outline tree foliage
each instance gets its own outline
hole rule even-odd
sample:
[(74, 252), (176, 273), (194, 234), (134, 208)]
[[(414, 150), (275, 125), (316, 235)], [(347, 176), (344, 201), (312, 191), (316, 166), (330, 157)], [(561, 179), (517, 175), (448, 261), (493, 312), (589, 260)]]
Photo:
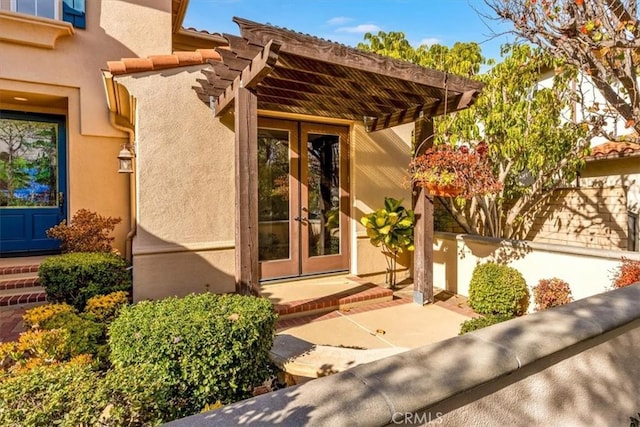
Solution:
[[(466, 232), (504, 238), (523, 238), (527, 235), (529, 220), (544, 203), (552, 189), (572, 179), (580, 166), (588, 135), (588, 126), (571, 120), (571, 107), (575, 99), (570, 83), (575, 74), (574, 69), (554, 59), (543, 51), (527, 45), (507, 45), (502, 48), (502, 61), (494, 65), (485, 60), (477, 43), (457, 43), (451, 48), (438, 45), (411, 48), (402, 33), (380, 33), (376, 35), (367, 34), (359, 48), (382, 54), (391, 54), (421, 65), (481, 80), (486, 86), (472, 108), (434, 119), (435, 133), (434, 144), (467, 145), (474, 147), (481, 142), (489, 145), (489, 161), (498, 180), (504, 186), (500, 193), (477, 196), (469, 200), (441, 198), (442, 203)], [(541, 76), (555, 76), (547, 87), (540, 84)], [(488, 71), (481, 73), (481, 67), (493, 65)]]
[(551, 56), (574, 66), (586, 74), (600, 92), (608, 105), (600, 105), (597, 101), (589, 105), (590, 123), (597, 132), (609, 139), (619, 139), (607, 131), (606, 120), (609, 110), (617, 111), (628, 127), (640, 134), (640, 95), (637, 76), (640, 64), (640, 33), (638, 29), (638, 9), (637, 0), (485, 0), (502, 21), (512, 22), (515, 34), (541, 47)]

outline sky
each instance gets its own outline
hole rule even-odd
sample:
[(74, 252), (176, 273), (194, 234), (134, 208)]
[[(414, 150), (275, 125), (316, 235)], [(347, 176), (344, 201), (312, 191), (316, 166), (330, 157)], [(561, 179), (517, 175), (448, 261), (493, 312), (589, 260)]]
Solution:
[(490, 14), (482, 0), (256, 0), (190, 0), (183, 26), (211, 32), (239, 35), (239, 29), (231, 19), (236, 16), (264, 24), (269, 24), (355, 47), (367, 32), (389, 31), (404, 32), (408, 41), (415, 46), (425, 43), (429, 45), (436, 43), (451, 46), (456, 42), (481, 42), (483, 54), (488, 58), (499, 59), (500, 44), (516, 40), (511, 35), (492, 38), (492, 34), (504, 33), (509, 30), (509, 26), (480, 16), (478, 12)]

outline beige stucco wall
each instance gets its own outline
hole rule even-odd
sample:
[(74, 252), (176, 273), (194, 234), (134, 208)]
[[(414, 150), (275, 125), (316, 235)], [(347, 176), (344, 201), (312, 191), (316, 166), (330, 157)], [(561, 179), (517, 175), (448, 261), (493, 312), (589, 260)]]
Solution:
[[(355, 125), (351, 150), (351, 169), (352, 173), (351, 188), (353, 206), (352, 213), (352, 230), (355, 230), (352, 242), (352, 273), (364, 276), (372, 276), (372, 280), (383, 280), (386, 263), (380, 249), (370, 244), (364, 228), (359, 222), (361, 217), (384, 206), (384, 197), (391, 197), (404, 200), (404, 207), (411, 208), (411, 191), (406, 183), (408, 176), (406, 172), (410, 161), (411, 139), (414, 124), (410, 124), (366, 134), (362, 126)], [(397, 267), (403, 271), (398, 273), (398, 280), (401, 280), (408, 275), (410, 256), (404, 256)]]
[(209, 290), (215, 292), (230, 292), (234, 290), (235, 257), (234, 252), (235, 191), (234, 172), (234, 136), (232, 130), (221, 123), (207, 106), (198, 99), (192, 88), (202, 76), (200, 66), (161, 71), (161, 73), (143, 73), (116, 78), (137, 99), (136, 153), (137, 171), (137, 232), (133, 246), (134, 297), (136, 301)]
[(640, 253), (625, 251), (613, 251), (593, 249), (574, 246), (549, 244), (534, 242), (516, 242), (469, 235), (457, 235), (449, 233), (436, 233), (434, 244), (434, 285), (464, 295), (469, 295), (469, 285), (474, 268), (480, 263), (491, 262), (507, 263), (521, 272), (530, 288), (536, 285), (542, 279), (557, 277), (569, 283), (574, 299), (582, 299), (610, 289), (612, 272), (620, 263), (621, 256), (640, 261)]
[[(171, 0), (92, 0), (87, 2), (86, 29), (75, 29), (75, 34), (58, 38), (52, 49), (27, 45), (33, 33), (40, 27), (26, 23), (11, 27), (13, 41), (0, 40), (0, 92), (6, 95), (0, 109), (50, 113), (67, 115), (68, 163), (68, 187), (66, 191), (70, 218), (77, 209), (85, 208), (96, 211), (100, 214), (123, 218), (115, 233), (117, 249), (124, 253), (125, 236), (129, 230), (129, 190), (128, 177), (117, 173), (117, 155), (127, 138), (110, 124), (101, 72), (109, 59), (171, 53)], [(15, 29), (24, 29), (24, 42), (15, 42)], [(15, 93), (30, 99), (29, 103), (19, 103), (11, 100)], [(0, 25), (0, 39), (5, 31)]]
[[(629, 417), (637, 417), (640, 410), (640, 383), (637, 379), (640, 362), (638, 347), (640, 340), (640, 321), (636, 319), (633, 323), (606, 334), (591, 347), (585, 345), (569, 348), (550, 358), (538, 360), (512, 375), (501, 378), (492, 384), (479, 387), (452, 399), (448, 403), (452, 406), (461, 406), (448, 412), (434, 422), (446, 426), (466, 426), (471, 425), (496, 426), (629, 426)], [(445, 412), (447, 403), (434, 406), (434, 412)], [(537, 340), (545, 340), (541, 335)]]

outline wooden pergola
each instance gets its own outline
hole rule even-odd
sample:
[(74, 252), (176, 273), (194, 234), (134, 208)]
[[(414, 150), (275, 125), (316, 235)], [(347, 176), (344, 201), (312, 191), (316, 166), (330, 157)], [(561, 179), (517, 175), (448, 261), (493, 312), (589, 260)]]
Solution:
[[(403, 61), (360, 51), (340, 44), (276, 27), (234, 17), (242, 36), (224, 35), (229, 47), (218, 48), (222, 61), (210, 61), (211, 68), (203, 70), (205, 78), (197, 80), (200, 85), (194, 88), (201, 100), (210, 105), (218, 118), (233, 109), (235, 113), (236, 212), (236, 290), (240, 293), (259, 294), (257, 146), (258, 110), (298, 114), (364, 122), (366, 131), (371, 132), (411, 122), (416, 122), (415, 141), (427, 141), (419, 146), (422, 152), (431, 145), (433, 132), (432, 117), (468, 108), (474, 101), (484, 86), (477, 81), (423, 67)], [(433, 300), (432, 248), (433, 232), (433, 202), (419, 192), (415, 207), (416, 215), (414, 265), (414, 300), (421, 304)]]

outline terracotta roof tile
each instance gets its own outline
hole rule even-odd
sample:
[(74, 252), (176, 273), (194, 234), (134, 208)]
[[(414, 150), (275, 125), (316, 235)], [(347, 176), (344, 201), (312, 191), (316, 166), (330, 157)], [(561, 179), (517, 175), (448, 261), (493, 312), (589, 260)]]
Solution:
[(206, 30), (197, 29), (193, 27), (184, 27), (184, 26), (180, 28), (185, 31), (203, 34), (203, 35), (210, 36), (222, 37), (223, 36), (219, 33), (210, 32)]
[(170, 55), (153, 55), (146, 58), (123, 58), (118, 61), (108, 61), (107, 64), (110, 74), (115, 75), (165, 69), (186, 66), (203, 64), (210, 60), (221, 61), (221, 56), (213, 49), (199, 49), (195, 51), (181, 52), (175, 52)]
[(591, 155), (587, 158), (595, 159), (622, 157), (636, 155), (640, 155), (640, 144), (632, 142), (617, 142), (609, 141), (591, 148)]

